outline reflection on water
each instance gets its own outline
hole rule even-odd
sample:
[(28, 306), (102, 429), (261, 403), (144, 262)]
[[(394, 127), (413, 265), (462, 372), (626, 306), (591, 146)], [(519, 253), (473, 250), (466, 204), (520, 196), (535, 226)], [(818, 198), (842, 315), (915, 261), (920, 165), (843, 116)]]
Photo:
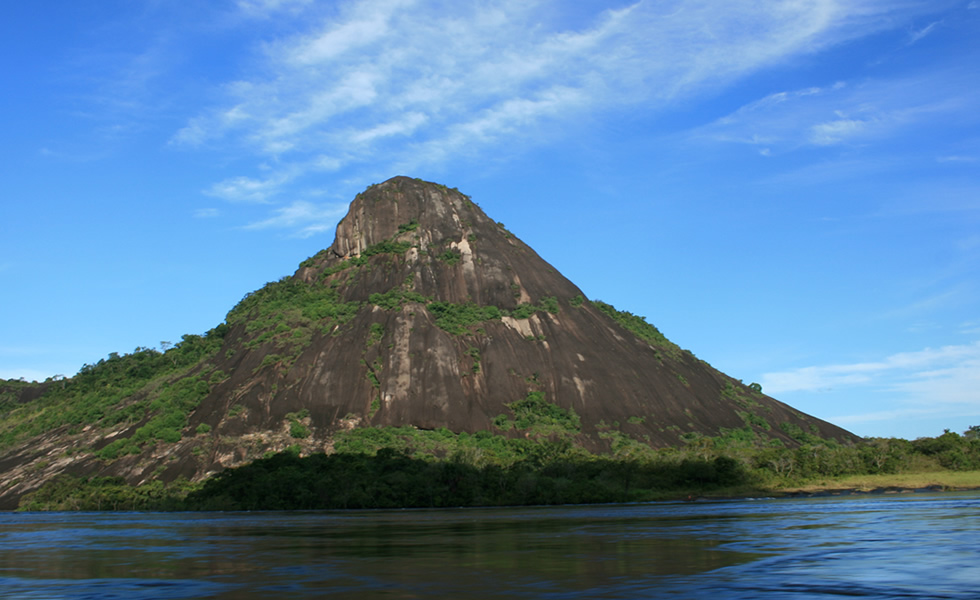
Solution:
[(845, 595), (875, 598), (974, 598), (980, 583), (980, 494), (945, 494), (543, 508), (282, 513), (69, 513), (23, 514), (0, 513), (0, 597), (32, 599), (130, 598), (315, 598), (330, 597), (387, 598), (704, 598), (815, 598)]

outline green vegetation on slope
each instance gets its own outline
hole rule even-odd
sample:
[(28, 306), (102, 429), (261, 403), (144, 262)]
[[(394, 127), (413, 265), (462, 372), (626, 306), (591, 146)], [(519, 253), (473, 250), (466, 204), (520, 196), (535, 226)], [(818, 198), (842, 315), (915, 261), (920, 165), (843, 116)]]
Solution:
[(385, 310), (400, 310), (403, 305), (410, 302), (417, 303), (425, 303), (429, 301), (428, 298), (418, 293), (398, 288), (394, 288), (385, 293), (374, 293), (369, 296), (369, 302)]
[(510, 419), (503, 415), (498, 415), (494, 421), (494, 425), (499, 429), (506, 431), (511, 429), (526, 430), (529, 435), (546, 436), (552, 435), (561, 436), (573, 435), (579, 433), (581, 429), (581, 423), (577, 414), (571, 409), (564, 409), (552, 403), (546, 401), (544, 392), (538, 391), (531, 391), (524, 399), (507, 404), (508, 409), (512, 412), (514, 418)]
[(169, 384), (216, 353), (228, 328), (223, 325), (208, 332), (205, 336), (185, 335), (182, 341), (162, 352), (138, 347), (132, 354), (121, 355), (114, 353), (92, 365), (84, 365), (76, 376), (50, 385), (43, 396), (29, 403), (18, 405), (8, 403), (0, 408), (0, 449), (7, 448), (25, 439), (65, 426), (74, 433), (89, 425), (108, 427), (124, 423), (137, 423), (158, 411), (167, 414), (166, 418), (148, 423), (147, 439), (173, 438), (172, 429), (197, 403), (187, 401), (180, 390), (197, 383), (178, 383), (173, 390)]
[[(75, 377), (48, 383), (40, 397), (22, 405), (16, 401), (24, 388), (39, 385), (22, 382), (6, 382), (0, 391), (0, 450), (29, 438), (67, 425), (69, 433), (77, 433), (87, 426), (106, 428), (124, 424), (141, 424), (128, 438), (118, 438), (95, 452), (104, 461), (139, 452), (150, 443), (179, 441), (190, 414), (210, 390), (210, 385), (224, 379), (224, 373), (209, 372), (226, 335), (234, 328), (241, 336), (238, 340), (247, 350), (268, 344), (271, 348), (259, 368), (274, 364), (287, 369), (317, 333), (326, 334), (351, 321), (365, 303), (341, 301), (337, 289), (339, 281), (311, 284), (294, 277), (285, 277), (245, 296), (228, 314), (225, 322), (203, 336), (187, 335), (176, 345), (164, 343), (163, 351), (139, 347), (131, 354), (113, 354), (93, 365), (84, 365)], [(509, 313), (496, 307), (437, 302), (410, 290), (411, 277), (403, 285), (384, 294), (372, 294), (367, 301), (386, 310), (399, 310), (406, 302), (422, 303), (440, 328), (460, 336), (481, 324)], [(404, 253), (412, 246), (407, 242), (385, 240), (366, 249), (361, 255), (326, 270), (330, 273), (365, 266), (373, 256)], [(520, 304), (513, 312), (514, 318), (527, 318), (539, 311), (559, 312), (556, 298), (543, 298), (539, 304)], [(320, 253), (300, 265), (309, 268), (327, 255)], [(400, 233), (416, 230), (418, 223), (410, 221), (399, 228)], [(479, 356), (475, 356), (474, 370), (480, 369)]]
[[(131, 354), (120, 355), (115, 353), (93, 365), (84, 365), (76, 376), (48, 384), (44, 394), (29, 403), (21, 404), (12, 401), (14, 384), (5, 384), (6, 393), (0, 399), (0, 450), (26, 439), (65, 426), (71, 434), (91, 425), (104, 428), (126, 423), (143, 423), (130, 437), (117, 439), (97, 451), (96, 455), (106, 460), (140, 452), (147, 444), (158, 442), (171, 443), (179, 440), (188, 417), (209, 391), (209, 383), (222, 379), (222, 374), (210, 373), (208, 365), (221, 347), (224, 337), (236, 326), (242, 327), (244, 348), (252, 348), (270, 342), (276, 350), (268, 354), (262, 365), (277, 363), (288, 365), (309, 342), (316, 331), (324, 333), (351, 320), (362, 305), (358, 302), (341, 302), (335, 287), (308, 284), (290, 277), (285, 277), (245, 296), (228, 314), (226, 321), (203, 336), (187, 335), (176, 345), (164, 344), (164, 351), (139, 347)], [(410, 246), (399, 242), (385, 242), (365, 250), (365, 256), (404, 252)]]
[(185, 507), (184, 500), (189, 492), (199, 489), (200, 485), (181, 480), (168, 484), (153, 480), (139, 486), (128, 485), (122, 477), (80, 477), (69, 475), (61, 475), (48, 482), (39, 490), (22, 499), (19, 510), (26, 511), (56, 510), (60, 511), (181, 510)]
[(596, 300), (591, 302), (598, 310), (610, 317), (633, 334), (652, 345), (673, 352), (680, 352), (680, 348), (671, 342), (653, 325), (647, 322), (644, 317), (636, 315), (626, 311), (621, 311), (609, 304)]
[(309, 333), (310, 328), (317, 327), (327, 332), (332, 325), (348, 323), (356, 314), (361, 305), (359, 302), (341, 302), (337, 291), (333, 287), (309, 284), (289, 277), (284, 277), (278, 281), (269, 283), (256, 292), (246, 295), (240, 303), (228, 313), (226, 321), (229, 326), (244, 324), (246, 332), (253, 335), (246, 343), (247, 348), (272, 340), (281, 345), (298, 345), (290, 341), (297, 338), (297, 331)]
[(96, 454), (102, 459), (112, 460), (126, 454), (139, 454), (145, 445), (158, 441), (174, 443), (180, 440), (182, 436), (181, 432), (187, 425), (188, 416), (208, 394), (210, 390), (208, 383), (197, 377), (189, 377), (178, 380), (172, 384), (166, 383), (146, 408), (146, 414), (153, 414), (146, 424), (137, 429), (133, 435), (128, 438), (117, 439), (100, 449)]
[(424, 304), (427, 311), (432, 315), (437, 326), (453, 335), (469, 335), (473, 329), (486, 322), (500, 319), (506, 315), (520, 320), (529, 318), (537, 312), (551, 312), (556, 315), (559, 310), (556, 298), (543, 298), (540, 304), (521, 304), (511, 311), (492, 305), (481, 306), (471, 302), (457, 303), (434, 301), (420, 294), (400, 288), (393, 288), (387, 292), (371, 294), (369, 302), (385, 310), (400, 310), (405, 303), (411, 302)]
[(464, 335), (469, 332), (469, 328), (491, 320), (499, 320), (502, 312), (495, 306), (479, 306), (473, 303), (457, 304), (446, 302), (432, 302), (426, 305), (427, 310), (433, 315), (437, 326), (454, 335)]

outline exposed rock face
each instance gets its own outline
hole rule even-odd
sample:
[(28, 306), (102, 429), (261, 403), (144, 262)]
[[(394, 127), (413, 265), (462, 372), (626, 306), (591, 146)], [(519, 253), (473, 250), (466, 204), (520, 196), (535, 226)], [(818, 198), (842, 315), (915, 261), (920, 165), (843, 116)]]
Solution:
[[(435, 184), (399, 176), (360, 193), (339, 225), (334, 245), (303, 263), (296, 273), (251, 295), (229, 314), (219, 349), (184, 374), (208, 382), (207, 394), (189, 417), (180, 442), (147, 446), (140, 454), (105, 462), (84, 451), (37, 467), (43, 456), (62, 456), (64, 447), (99, 448), (130, 435), (147, 420), (110, 429), (89, 428), (77, 434), (47, 435), (0, 457), (0, 501), (13, 499), (59, 471), (123, 475), (135, 483), (150, 478), (200, 477), (298, 442), (308, 451), (329, 450), (331, 435), (339, 429), (361, 426), (408, 425), (426, 429), (445, 427), (456, 432), (495, 431), (494, 418), (531, 391), (542, 391), (548, 401), (579, 414), (582, 426), (579, 442), (593, 449), (605, 446), (601, 432), (613, 429), (656, 446), (681, 444), (683, 434), (719, 435), (722, 430), (751, 427), (761, 435), (795, 444), (780, 426), (786, 424), (823, 437), (849, 441), (855, 437), (838, 427), (798, 412), (739, 383), (656, 334), (641, 339), (584, 297), (580, 290), (460, 192)], [(292, 437), (289, 428), (299, 425), (311, 433), (305, 438)]]

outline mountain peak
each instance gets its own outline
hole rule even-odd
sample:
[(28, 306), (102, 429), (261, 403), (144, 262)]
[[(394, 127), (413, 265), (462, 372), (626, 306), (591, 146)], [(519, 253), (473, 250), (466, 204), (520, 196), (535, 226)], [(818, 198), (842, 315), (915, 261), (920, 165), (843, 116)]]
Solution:
[[(641, 318), (586, 299), (582, 291), (506, 229), (486, 215), (467, 195), (443, 185), (400, 176), (371, 186), (357, 196), (338, 226), (335, 244), (306, 263), (296, 275), (303, 283), (333, 289), (340, 301), (364, 306), (352, 320), (332, 333), (344, 339), (310, 357), (310, 369), (330, 368), (331, 375), (316, 391), (337, 405), (332, 414), (356, 414), (358, 424), (443, 427), (466, 432), (493, 429), (493, 420), (530, 392), (540, 393), (552, 404), (582, 416), (581, 436), (587, 445), (603, 446), (610, 427), (659, 446), (680, 443), (684, 435), (717, 435), (721, 429), (757, 428), (759, 434), (793, 443), (779, 425), (849, 440), (848, 432), (803, 415), (719, 372), (667, 340)], [(350, 348), (364, 347), (359, 365), (352, 363)], [(387, 345), (370, 343), (368, 331), (373, 328)], [(306, 359), (300, 357), (292, 368), (295, 374)]]
[(318, 255), (319, 259), (330, 258), (320, 268), (333, 268), (341, 261), (387, 253), (393, 249), (403, 249), (403, 258), (432, 298), (447, 302), (491, 305), (508, 309), (558, 294), (573, 297), (583, 294), (580, 290), (539, 257), (533, 250), (488, 216), (465, 194), (441, 184), (399, 176), (367, 188), (352, 201), (348, 213), (337, 226), (336, 239), (327, 252)]
[[(50, 418), (51, 431), (7, 435), (6, 473), (0, 477), (0, 505), (62, 472), (119, 475), (131, 481), (195, 479), (295, 445), (305, 452), (330, 451), (339, 431), (366, 426), (395, 426), (526, 437), (561, 436), (591, 450), (628, 442), (661, 447), (736, 432), (740, 438), (793, 445), (812, 435), (852, 442), (855, 436), (831, 424), (803, 414), (718, 371), (669, 341), (644, 319), (586, 298), (582, 291), (458, 190), (406, 177), (396, 177), (366, 189), (353, 200), (331, 246), (302, 263), (297, 271), (248, 295), (206, 336), (190, 336), (164, 354), (146, 349), (101, 363), (28, 402)], [(69, 456), (49, 464), (43, 456)], [(45, 409), (62, 402), (64, 411)]]
[(468, 196), (442, 185), (402, 176), (398, 176), (378, 184), (374, 184), (358, 195), (351, 204), (348, 213), (338, 224), (336, 238), (331, 248), (336, 256), (346, 258), (359, 255), (365, 250), (380, 243), (398, 238), (416, 238), (408, 233), (420, 230), (426, 234), (417, 239), (423, 249), (434, 242), (453, 238), (473, 227), (476, 222), (484, 226), (491, 221), (471, 201)]

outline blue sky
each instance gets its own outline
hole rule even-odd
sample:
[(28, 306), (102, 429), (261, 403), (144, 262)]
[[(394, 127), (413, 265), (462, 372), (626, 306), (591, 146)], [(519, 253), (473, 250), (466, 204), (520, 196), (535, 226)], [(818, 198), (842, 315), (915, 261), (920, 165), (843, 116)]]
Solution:
[(332, 243), (336, 224), (357, 191), (397, 174), (435, 180), (465, 192), (592, 297), (641, 315), (698, 357), (796, 407), (865, 436), (927, 437), (980, 424), (980, 8), (980, 0), (613, 1), (471, 1), (131, 0), (84, 2), (5, 3), (0, 13), (3, 71), (0, 206), (0, 377), (35, 379), (71, 374), (111, 353), (153, 346), (214, 327), (244, 294), (294, 271), (299, 262)]

